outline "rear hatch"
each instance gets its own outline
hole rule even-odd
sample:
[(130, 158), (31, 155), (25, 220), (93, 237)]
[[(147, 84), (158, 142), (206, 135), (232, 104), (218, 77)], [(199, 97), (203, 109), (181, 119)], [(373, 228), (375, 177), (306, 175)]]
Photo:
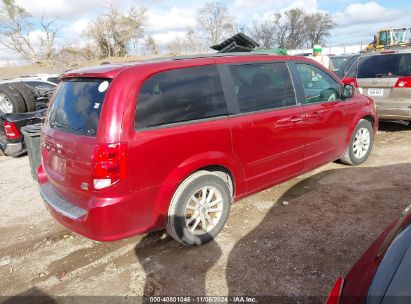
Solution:
[(93, 154), (97, 140), (96, 136), (100, 114), (106, 93), (110, 83), (110, 79), (82, 78), (64, 79), (59, 86), (50, 110), (43, 133), (42, 150), (42, 161), (44, 169), (54, 190), (65, 199), (81, 208), (86, 209), (90, 196), (92, 177), (91, 165)]
[(404, 106), (404, 103), (411, 103), (411, 53), (391, 53), (389, 54), (381, 54), (364, 56), (359, 59), (357, 78), (357, 83), (360, 93), (374, 99), (377, 105), (382, 105), (395, 108)]

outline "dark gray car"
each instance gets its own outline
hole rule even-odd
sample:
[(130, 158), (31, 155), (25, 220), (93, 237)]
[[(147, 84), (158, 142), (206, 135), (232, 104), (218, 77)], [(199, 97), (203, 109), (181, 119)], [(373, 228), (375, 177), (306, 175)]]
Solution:
[(330, 56), (330, 59), (334, 68), (332, 71), (336, 75), (341, 79), (343, 79), (351, 67), (352, 66), (358, 62), (358, 58), (360, 57), (360, 54), (346, 54), (348, 55), (344, 55)]

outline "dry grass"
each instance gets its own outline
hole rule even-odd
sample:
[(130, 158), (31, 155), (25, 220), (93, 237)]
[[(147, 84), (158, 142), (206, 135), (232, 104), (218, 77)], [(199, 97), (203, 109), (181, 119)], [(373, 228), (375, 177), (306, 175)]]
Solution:
[(113, 57), (102, 59), (98, 59), (90, 61), (77, 62), (73, 62), (69, 64), (56, 63), (55, 65), (20, 65), (0, 67), (0, 79), (9, 79), (25, 75), (32, 75), (42, 73), (61, 73), (67, 70), (82, 67), (99, 65), (103, 62), (107, 62), (116, 63), (124, 62), (135, 61), (153, 58), (153, 56), (132, 56), (128, 57)]

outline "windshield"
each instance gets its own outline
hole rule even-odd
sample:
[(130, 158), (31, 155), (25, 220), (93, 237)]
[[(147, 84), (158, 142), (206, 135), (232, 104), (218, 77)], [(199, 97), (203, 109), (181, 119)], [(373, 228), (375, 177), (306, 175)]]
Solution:
[(346, 62), (348, 61), (350, 57), (333, 57), (329, 58), (331, 59), (334, 69), (333, 70), (334, 72), (338, 71), (345, 66)]
[(393, 42), (396, 43), (401, 43), (405, 42), (405, 36), (406, 28), (401, 28), (403, 29), (394, 29), (393, 32)]
[(371, 56), (367, 56), (360, 58), (357, 78), (369, 78), (392, 77), (407, 76), (411, 76), (411, 53), (405, 53), (403, 54), (388, 54)]
[(96, 135), (99, 117), (106, 92), (110, 84), (110, 80), (104, 79), (75, 79), (71, 80), (64, 80), (61, 84), (56, 94), (49, 116), (49, 127), (62, 129), (69, 132), (92, 136)]
[(411, 41), (411, 28), (408, 28), (405, 35), (405, 43), (410, 43)]

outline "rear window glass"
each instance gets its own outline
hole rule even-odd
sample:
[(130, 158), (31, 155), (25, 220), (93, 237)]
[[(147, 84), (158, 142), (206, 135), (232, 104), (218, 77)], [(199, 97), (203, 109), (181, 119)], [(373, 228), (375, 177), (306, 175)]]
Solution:
[(189, 121), (225, 115), (227, 114), (226, 104), (222, 87), (216, 66), (211, 65), (196, 67), (179, 69), (158, 73), (146, 81), (140, 91), (137, 104), (135, 118), (135, 128), (141, 129), (173, 123)]
[(65, 131), (90, 136), (95, 136), (97, 131), (98, 122), (105, 95), (109, 86), (110, 81), (106, 79), (76, 79), (72, 80), (63, 80), (56, 94), (49, 116), (49, 125), (54, 128), (58, 128)]
[(51, 77), (46, 80), (53, 83), (56, 83), (57, 85), (58, 81), (58, 77)]
[(411, 76), (411, 54), (408, 53), (404, 54), (388, 54), (372, 56), (365, 56), (361, 58), (359, 62), (357, 78), (373, 78), (386, 77), (407, 76)]

